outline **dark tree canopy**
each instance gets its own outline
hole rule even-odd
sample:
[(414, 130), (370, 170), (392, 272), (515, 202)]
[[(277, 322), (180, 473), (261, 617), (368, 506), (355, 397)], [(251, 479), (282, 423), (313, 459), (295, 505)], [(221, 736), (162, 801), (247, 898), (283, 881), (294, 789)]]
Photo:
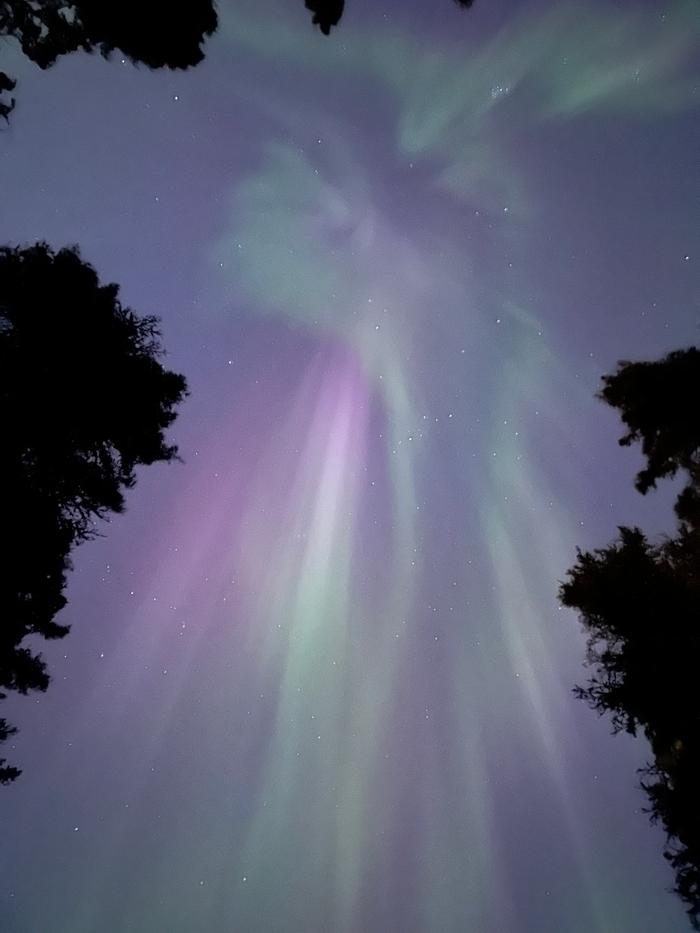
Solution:
[[(117, 50), (135, 64), (143, 64), (153, 69), (164, 67), (184, 69), (198, 64), (204, 56), (202, 44), (217, 28), (218, 19), (213, 0), (188, 0), (175, 4), (167, 0), (0, 0), (0, 37), (13, 37), (18, 40), (23, 53), (43, 69), (50, 67), (62, 56), (76, 51), (95, 52), (107, 57)], [(305, 0), (305, 6), (312, 14), (312, 21), (326, 36), (341, 21), (346, 0)], [(8, 119), (16, 100), (7, 96), (16, 84), (7, 74), (0, 72), (0, 118)], [(465, 9), (473, 6), (473, 0), (453, 0), (457, 5)]]
[[(2, 522), (6, 545), (0, 585), (0, 698), (8, 691), (46, 690), (48, 679), (45, 662), (22, 644), (26, 636), (35, 635), (50, 639), (63, 637), (69, 629), (53, 620), (65, 603), (63, 592), (71, 547), (95, 535), (95, 521), (124, 508), (124, 491), (134, 485), (137, 466), (175, 459), (177, 450), (165, 441), (165, 432), (175, 418), (175, 407), (187, 393), (184, 377), (163, 369), (157, 321), (152, 317), (139, 317), (121, 305), (116, 284), (100, 285), (95, 269), (81, 259), (77, 249), (52, 250), (44, 243), (27, 248), (0, 247), (0, 486), (7, 500)], [(0, 782), (12, 780), (17, 774), (0, 760)], [(0, 719), (0, 742), (10, 734), (8, 724)]]
[[(202, 46), (207, 36), (213, 33), (217, 25), (217, 16), (212, 0), (187, 0), (174, 4), (167, 0), (16, 0), (0, 0), (0, 36), (15, 37), (19, 42), (23, 53), (43, 69), (50, 67), (62, 56), (77, 51), (96, 52), (108, 58), (116, 49), (132, 62), (154, 68), (184, 69), (198, 64), (203, 58)], [(13, 90), (14, 82), (0, 72), (0, 92)], [(0, 116), (7, 116), (15, 102), (0, 103)]]
[(658, 479), (674, 476), (679, 469), (686, 471), (694, 480), (698, 478), (700, 442), (700, 353), (695, 346), (684, 350), (674, 351), (661, 360), (652, 362), (620, 363), (615, 373), (604, 377), (601, 398), (618, 410), (629, 432), (620, 439), (620, 445), (627, 446), (640, 441), (648, 465), (636, 476), (636, 486), (642, 494), (654, 487)]
[[(322, 33), (329, 35), (332, 28), (337, 25), (340, 21), (344, 12), (345, 0), (305, 0), (306, 8), (311, 11), (313, 15), (312, 22), (319, 27)], [(454, 0), (461, 8), (468, 8), (472, 6), (474, 0)]]
[[(688, 692), (698, 661), (694, 654), (679, 654), (679, 648), (700, 647), (700, 590), (697, 577), (688, 576), (684, 564), (667, 544), (651, 545), (639, 528), (621, 527), (619, 541), (593, 553), (579, 553), (578, 561), (561, 590), (564, 605), (576, 607), (590, 636), (587, 661), (596, 671), (586, 688), (577, 688), (576, 693), (598, 711), (611, 713), (614, 728), (635, 734), (638, 729), (644, 731), (653, 745), (665, 745), (677, 736), (664, 734), (668, 728), (674, 733), (677, 728), (677, 715), (687, 708)], [(686, 543), (682, 557), (688, 557)]]
[(338, 24), (343, 14), (344, 10), (345, 0), (305, 0), (305, 7), (313, 13), (312, 23), (318, 26), (324, 35), (329, 35), (332, 28)]
[(621, 363), (616, 373), (605, 377), (601, 398), (620, 410), (628, 431), (620, 443), (641, 442), (648, 466), (637, 477), (636, 488), (645, 493), (660, 478), (684, 472), (689, 482), (677, 500), (677, 534), (653, 545), (638, 528), (621, 527), (618, 540), (604, 549), (580, 553), (559, 593), (563, 604), (577, 610), (588, 637), (587, 662), (593, 673), (585, 686), (575, 687), (575, 694), (599, 713), (610, 715), (614, 731), (642, 732), (649, 741), (654, 758), (642, 772), (642, 786), (648, 796), (650, 818), (662, 824), (667, 834), (665, 855), (675, 871), (675, 889), (687, 906), (694, 928), (700, 929), (700, 637), (700, 485), (698, 473), (700, 430), (696, 401), (700, 387), (700, 353), (694, 348), (674, 352), (658, 362)]

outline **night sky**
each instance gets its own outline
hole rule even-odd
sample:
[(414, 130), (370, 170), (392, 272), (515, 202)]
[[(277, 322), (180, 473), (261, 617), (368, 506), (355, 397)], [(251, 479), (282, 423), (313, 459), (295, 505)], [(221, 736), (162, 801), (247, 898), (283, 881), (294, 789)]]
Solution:
[[(25, 773), (0, 793), (0, 930), (11, 933), (682, 933), (689, 928), (662, 855), (663, 833), (648, 824), (635, 772), (647, 756), (644, 740), (618, 736), (570, 693), (584, 678), (584, 642), (575, 615), (558, 607), (556, 593), (577, 549), (606, 545), (620, 524), (639, 524), (652, 534), (672, 529), (672, 484), (644, 498), (632, 488), (641, 454), (618, 446), (618, 416), (595, 399), (601, 376), (622, 359), (654, 358), (697, 341), (700, 288), (700, 3), (642, 0), (571, 5), (553, 0), (480, 0), (467, 12), (446, 0), (354, 0), (329, 39), (314, 30), (301, 0), (221, 0), (221, 24), (202, 65), (188, 72), (152, 72), (77, 54), (42, 73), (3, 44), (3, 69), (18, 78), (18, 106), (0, 136), (0, 242), (74, 244), (136, 312), (160, 316), (169, 367), (186, 374), (191, 391), (170, 434), (184, 461), (143, 470), (125, 511), (76, 552), (62, 620), (73, 625), (69, 638), (42, 646), (54, 679), (47, 694), (7, 700), (4, 713), (22, 729), (6, 755)], [(85, 359), (86, 388), (101, 359)]]

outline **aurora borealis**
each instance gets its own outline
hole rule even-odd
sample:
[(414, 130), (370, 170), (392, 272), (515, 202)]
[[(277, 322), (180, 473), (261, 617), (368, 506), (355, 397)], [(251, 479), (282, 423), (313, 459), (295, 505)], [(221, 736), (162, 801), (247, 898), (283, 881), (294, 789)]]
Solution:
[(646, 758), (643, 741), (617, 736), (571, 696), (585, 653), (575, 617), (556, 606), (557, 586), (580, 548), (602, 546), (623, 522), (661, 531), (671, 524), (671, 488), (642, 499), (632, 488), (639, 453), (618, 448), (619, 424), (593, 396), (618, 359), (651, 358), (698, 340), (700, 9), (696, 2), (480, 0), (468, 12), (448, 3), (354, 0), (329, 39), (314, 32), (302, 3), (221, 0), (221, 24), (202, 65), (189, 73), (154, 73), (78, 55), (45, 73), (12, 58), (22, 98), (0, 140), (4, 186), (1, 241), (79, 242), (82, 253), (137, 311), (160, 315), (169, 366), (186, 374), (192, 392), (171, 432), (184, 463), (145, 470), (122, 515), (76, 553), (65, 615), (72, 634), (45, 649), (54, 680), (46, 695), (5, 703), (21, 731), (9, 755), (25, 772), (0, 798), (3, 838), (0, 930), (9, 933), (673, 933), (689, 928), (661, 854), (661, 833), (647, 823), (634, 771)]

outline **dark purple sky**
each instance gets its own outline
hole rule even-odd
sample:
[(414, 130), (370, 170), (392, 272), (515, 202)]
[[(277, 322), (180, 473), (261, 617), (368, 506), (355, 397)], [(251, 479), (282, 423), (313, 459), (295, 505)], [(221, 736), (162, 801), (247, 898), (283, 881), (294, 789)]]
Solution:
[(670, 487), (643, 499), (632, 489), (640, 455), (617, 447), (618, 418), (593, 398), (601, 377), (620, 359), (652, 358), (696, 341), (700, 289), (698, 3), (480, 0), (464, 13), (447, 1), (352, 0), (341, 25), (328, 40), (313, 30), (301, 0), (226, 0), (204, 64), (188, 74), (157, 73), (77, 55), (43, 74), (3, 44), (3, 68), (19, 77), (17, 109), (0, 137), (0, 242), (75, 243), (135, 311), (160, 315), (170, 366), (186, 374), (192, 391), (171, 433), (185, 463), (148, 468), (103, 537), (79, 549), (68, 592), (71, 636), (45, 650), (54, 678), (47, 695), (5, 702), (21, 732), (9, 756), (25, 773), (0, 795), (0, 929), (5, 933), (680, 933), (688, 927), (661, 854), (663, 835), (647, 823), (635, 773), (647, 754), (643, 741), (616, 736), (569, 692), (582, 673), (583, 641), (574, 616), (557, 608), (556, 589), (579, 547), (603, 546), (625, 522), (653, 532), (671, 528)]

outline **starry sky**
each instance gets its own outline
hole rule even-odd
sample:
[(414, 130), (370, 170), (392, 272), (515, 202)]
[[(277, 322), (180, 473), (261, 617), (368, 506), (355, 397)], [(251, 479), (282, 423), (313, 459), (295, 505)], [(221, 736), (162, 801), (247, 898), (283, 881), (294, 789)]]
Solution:
[(126, 305), (161, 317), (168, 366), (186, 374), (191, 391), (171, 432), (184, 462), (144, 469), (122, 515), (75, 553), (64, 618), (73, 633), (44, 649), (54, 680), (47, 694), (7, 700), (4, 713), (22, 729), (7, 754), (25, 773), (0, 794), (0, 926), (5, 933), (679, 933), (689, 928), (662, 855), (662, 833), (647, 823), (634, 771), (646, 760), (643, 741), (617, 735), (570, 694), (583, 672), (584, 643), (574, 615), (557, 607), (556, 592), (579, 547), (603, 546), (623, 523), (670, 531), (672, 486), (643, 498), (632, 489), (640, 453), (616, 446), (622, 426), (593, 394), (619, 359), (653, 358), (697, 341), (700, 288), (700, 5), (693, 1), (479, 0), (469, 12), (436, 0), (354, 0), (330, 39), (314, 31), (301, 1), (221, 0), (221, 24), (202, 65), (186, 73), (153, 72), (77, 54), (44, 74), (3, 45), (3, 68), (18, 78), (18, 107), (0, 137), (3, 190), (0, 242), (77, 244), (105, 281), (119, 281)]

